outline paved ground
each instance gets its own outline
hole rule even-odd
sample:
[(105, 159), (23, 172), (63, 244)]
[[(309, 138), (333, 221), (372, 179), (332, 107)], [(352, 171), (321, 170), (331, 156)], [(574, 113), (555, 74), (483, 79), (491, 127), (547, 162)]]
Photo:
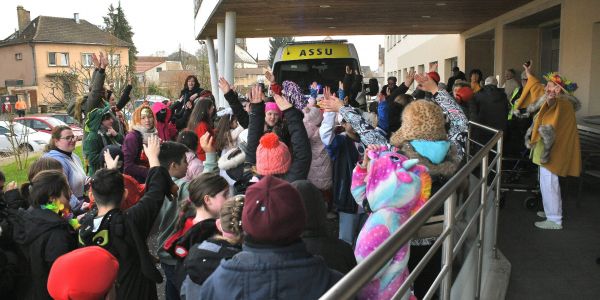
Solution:
[(581, 207), (577, 208), (575, 204), (577, 182), (570, 182), (571, 191), (563, 203), (564, 219), (563, 223), (564, 229), (560, 231), (541, 230), (534, 227), (533, 223), (540, 220), (534, 211), (524, 208), (521, 201), (528, 195), (516, 193), (508, 193), (504, 208), (500, 211), (499, 226), (499, 247), (513, 266), (506, 299), (600, 299), (600, 265), (595, 263), (600, 254), (600, 185), (588, 182), (580, 198)]

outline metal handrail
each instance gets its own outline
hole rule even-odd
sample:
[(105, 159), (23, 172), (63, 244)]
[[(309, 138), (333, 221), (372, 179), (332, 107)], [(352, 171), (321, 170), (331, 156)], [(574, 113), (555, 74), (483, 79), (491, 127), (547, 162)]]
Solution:
[[(440, 206), (445, 202), (445, 227), (453, 230), (455, 202), (456, 198), (455, 192), (464, 180), (480, 165), (482, 166), (481, 194), (483, 197), (480, 205), (485, 205), (485, 196), (487, 192), (487, 177), (488, 163), (488, 156), (494, 146), (502, 145), (502, 132), (490, 127), (470, 121), (469, 125), (493, 132), (493, 137), (469, 160), (469, 152), (470, 146), (467, 142), (467, 157), (468, 161), (451, 179), (434, 194), (424, 206), (365, 259), (347, 274), (319, 299), (349, 299), (355, 296), (374, 276), (382, 267), (388, 263), (401, 247), (408, 243), (411, 239), (426, 222), (432, 216), (437, 213)], [(426, 296), (432, 296), (436, 287), (442, 283), (442, 299), (450, 299), (451, 277), (447, 275), (452, 273), (452, 261), (454, 257), (452, 234), (446, 234), (443, 249), (443, 258), (444, 264), (441, 271)], [(483, 240), (483, 216), (485, 209), (478, 209), (480, 216), (480, 230), (478, 238), (480, 248)], [(476, 297), (479, 297), (479, 293), (481, 281), (481, 252), (478, 261), (478, 272)], [(496, 154), (501, 157), (502, 149), (498, 146)], [(399, 290), (406, 290), (407, 281)], [(469, 142), (471, 134), (469, 129), (468, 136)], [(499, 163), (496, 166), (499, 175)], [(396, 293), (395, 298), (403, 294)], [(499, 158), (496, 162), (500, 162)]]

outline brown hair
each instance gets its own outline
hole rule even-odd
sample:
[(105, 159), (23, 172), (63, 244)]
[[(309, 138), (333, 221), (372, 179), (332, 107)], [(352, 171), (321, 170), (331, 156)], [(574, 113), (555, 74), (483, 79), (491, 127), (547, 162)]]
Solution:
[(211, 173), (203, 173), (191, 181), (188, 186), (189, 200), (183, 201), (181, 205), (179, 217), (177, 224), (177, 230), (183, 228), (186, 217), (192, 214), (192, 211), (196, 208), (205, 207), (204, 197), (207, 195), (213, 197), (219, 193), (229, 188), (229, 184), (224, 178), (217, 174)]
[(30, 196), (30, 192), (29, 186), (30, 188), (30, 183), (37, 174), (43, 171), (52, 170), (57, 170), (62, 171), (63, 169), (62, 165), (58, 160), (48, 157), (41, 157), (32, 163), (29, 169), (28, 174), (28, 182), (21, 185), (20, 192), (24, 199), (28, 199)]
[(55, 140), (60, 139), (61, 137), (62, 131), (67, 130), (73, 130), (68, 126), (64, 125), (60, 125), (52, 128), (50, 141), (49, 142), (46, 146), (44, 152), (48, 152), (52, 150), (56, 150), (58, 149), (55, 144)]
[(234, 243), (240, 243), (243, 235), (242, 224), (242, 214), (245, 198), (243, 195), (238, 195), (231, 198), (224, 202), (222, 207), (220, 211), (220, 217), (221, 227), (223, 231), (231, 234), (235, 235)]
[(61, 196), (65, 196), (68, 200), (70, 196), (70, 188), (66, 178), (62, 171), (56, 170), (46, 170), (36, 174), (30, 183), (25, 183), (22, 188), (28, 191), (26, 199), (33, 206), (37, 206), (44, 205), (51, 202), (52, 200)]

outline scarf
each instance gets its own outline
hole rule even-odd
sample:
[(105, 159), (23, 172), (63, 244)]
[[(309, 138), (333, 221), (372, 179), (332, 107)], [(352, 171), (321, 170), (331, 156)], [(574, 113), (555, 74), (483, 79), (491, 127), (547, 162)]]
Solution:
[(141, 133), (143, 138), (143, 144), (147, 144), (148, 140), (148, 137), (152, 136), (157, 134), (157, 130), (155, 127), (151, 129), (147, 129), (146, 127), (139, 125), (133, 125), (133, 129)]

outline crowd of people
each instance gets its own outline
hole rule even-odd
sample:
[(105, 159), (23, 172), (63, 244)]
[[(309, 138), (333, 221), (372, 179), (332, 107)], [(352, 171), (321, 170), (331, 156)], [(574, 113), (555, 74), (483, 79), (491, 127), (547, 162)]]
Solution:
[[(533, 161), (540, 166), (540, 179), (545, 211), (538, 214), (547, 220), (534, 223), (541, 229), (562, 229), (562, 213), (558, 176), (579, 176), (580, 164), (578, 146), (574, 115), (578, 105), (572, 94), (577, 86), (555, 73), (547, 75), (545, 88), (525, 63), (521, 82), (514, 79), (516, 71), (508, 69), (502, 89), (493, 76), (485, 78), (480, 70), (471, 70), (469, 82), (457, 67), (445, 86), (435, 68), (424, 74), (409, 73), (400, 85), (391, 76), (368, 108), (355, 101), (363, 80), (358, 71), (348, 68), (338, 86), (320, 88), (316, 82), (311, 85), (311, 95), (304, 95), (295, 81), (276, 82), (272, 73), (265, 74), (271, 86), (256, 84), (245, 98), (237, 93), (233, 84), (221, 78), (218, 85), (229, 107), (218, 108), (212, 92), (201, 88), (195, 75), (187, 77), (179, 98), (167, 103), (144, 104), (136, 108), (129, 123), (121, 111), (130, 99), (131, 82), (118, 98), (105, 86), (106, 55), (93, 55), (94, 73), (89, 93), (75, 104), (74, 115), (84, 124), (83, 159), (73, 152), (77, 142), (70, 127), (55, 126), (46, 153), (31, 165), (26, 183), (19, 187), (0, 176), (3, 189), (0, 211), (0, 293), (14, 299), (157, 299), (157, 284), (164, 281), (166, 299), (317, 299), (389, 237), (454, 175), (465, 161), (469, 119), (505, 132), (510, 140), (527, 139)], [(441, 233), (441, 215), (433, 217), (358, 294), (358, 299), (390, 299)], [(423, 297), (441, 269), (439, 250), (403, 298)], [(471, 137), (484, 144), (491, 134), (476, 130)], [(338, 218), (339, 236), (331, 236), (330, 220)], [(149, 249), (148, 237), (156, 234), (157, 249)], [(522, 141), (509, 145), (522, 152)]]

